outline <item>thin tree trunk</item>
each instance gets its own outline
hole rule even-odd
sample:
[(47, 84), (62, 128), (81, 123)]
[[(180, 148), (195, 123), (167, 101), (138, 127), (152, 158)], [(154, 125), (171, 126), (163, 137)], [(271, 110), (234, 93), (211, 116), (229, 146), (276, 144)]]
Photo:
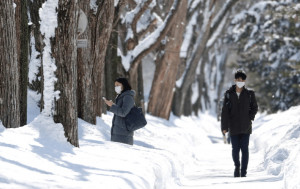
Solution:
[(106, 92), (105, 97), (110, 100), (116, 99), (115, 98), (116, 94), (114, 90), (114, 83), (115, 79), (121, 75), (121, 74), (117, 71), (121, 69), (118, 67), (123, 67), (121, 63), (121, 57), (117, 56), (118, 35), (118, 33), (113, 31), (111, 35), (110, 41), (108, 46), (107, 51), (105, 63), (105, 82)]
[(161, 117), (162, 118), (169, 119), (170, 114), (172, 106), (172, 102), (174, 93), (174, 89), (179, 65), (181, 61), (180, 58), (180, 52), (181, 46), (183, 39), (183, 35), (185, 28), (186, 17), (187, 11), (187, 0), (183, 0), (180, 5), (180, 9), (177, 13), (176, 18), (177, 23), (173, 25), (168, 34), (168, 38), (167, 42), (165, 46), (165, 53), (161, 61), (157, 63), (155, 74), (151, 90), (149, 99), (148, 112), (155, 116)]
[(58, 80), (56, 84), (56, 90), (60, 91), (60, 97), (55, 103), (55, 109), (54, 120), (60, 123), (64, 126), (65, 134), (69, 142), (73, 145), (77, 147), (79, 146), (78, 138), (77, 101), (77, 97), (76, 93), (77, 87), (77, 48), (76, 44), (77, 36), (77, 29), (78, 13), (79, 11), (77, 1), (69, 0), (71, 1), (64, 1), (60, 0), (58, 4), (58, 25), (56, 29), (55, 41), (53, 41), (54, 55), (57, 67), (57, 71), (56, 72)]
[(19, 80), (19, 69), (17, 59), (16, 32), (15, 15), (12, 0), (7, 0), (3, 1), (0, 1), (0, 5), (1, 9), (0, 14), (0, 50), (1, 48), (0, 57), (0, 119), (3, 125), (8, 128), (15, 128), (20, 126), (20, 105)]
[(101, 117), (103, 110), (103, 105), (102, 94), (105, 89), (102, 84), (104, 83), (104, 70), (106, 50), (108, 45), (112, 28), (114, 17), (114, 0), (100, 0), (98, 8), (98, 12), (96, 16), (93, 21), (95, 22), (95, 30), (92, 35), (95, 39), (95, 43), (92, 50), (93, 52), (92, 59), (96, 64), (92, 74), (94, 78), (93, 79), (97, 81), (96, 86), (94, 93), (94, 97), (96, 98), (96, 115)]
[(90, 123), (95, 124), (96, 122), (96, 114), (95, 99), (93, 94), (95, 86), (96, 81), (92, 80), (92, 72), (96, 63), (91, 61), (91, 47), (93, 39), (91, 35), (92, 35), (92, 31), (95, 26), (93, 21), (92, 23), (91, 17), (94, 16), (92, 11), (90, 9), (90, 4), (80, 0), (80, 7), (87, 16), (88, 20), (88, 24), (85, 32), (78, 37), (81, 39), (88, 39), (88, 44), (87, 48), (81, 48), (77, 50), (78, 54), (77, 56), (78, 66), (78, 117)]
[(142, 108), (145, 113), (144, 98), (144, 93), (143, 76), (143, 68), (141, 63), (138, 67), (138, 74), (137, 78), (138, 82), (137, 90), (136, 103), (137, 106), (142, 107)]
[(101, 116), (104, 109), (102, 97), (105, 90), (104, 83), (104, 72), (105, 58), (106, 52), (110, 37), (114, 16), (114, 0), (102, 0), (98, 2), (98, 8), (95, 14), (92, 9), (91, 11), (88, 3), (82, 1), (81, 7), (87, 15), (89, 20), (87, 31), (80, 37), (86, 37), (88, 40), (88, 48), (84, 49), (78, 50), (79, 80), (79, 89), (78, 93), (79, 101), (79, 116), (86, 121), (95, 124), (96, 122), (96, 116)]
[(17, 43), (18, 61), (20, 72), (19, 84), (20, 86), (20, 122), (21, 126), (26, 125), (27, 123), (27, 98), (28, 76), (28, 46), (29, 48), (28, 39), (29, 38), (28, 31), (28, 26), (27, 5), (27, 1), (25, 0), (17, 0), (15, 1), (16, 5), (16, 27)]

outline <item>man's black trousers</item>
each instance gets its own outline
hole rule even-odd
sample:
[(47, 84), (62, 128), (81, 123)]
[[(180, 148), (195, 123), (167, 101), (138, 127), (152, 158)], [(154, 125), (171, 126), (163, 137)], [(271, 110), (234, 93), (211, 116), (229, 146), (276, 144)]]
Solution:
[[(232, 157), (236, 168), (240, 169), (240, 164), (241, 166), (241, 174), (242, 176), (247, 174), (247, 169), (249, 158), (249, 152), (248, 148), (249, 144), (250, 134), (237, 134), (239, 135), (235, 135), (231, 136), (232, 150)], [(241, 165), (240, 163), (239, 154), (241, 150), (242, 154)]]

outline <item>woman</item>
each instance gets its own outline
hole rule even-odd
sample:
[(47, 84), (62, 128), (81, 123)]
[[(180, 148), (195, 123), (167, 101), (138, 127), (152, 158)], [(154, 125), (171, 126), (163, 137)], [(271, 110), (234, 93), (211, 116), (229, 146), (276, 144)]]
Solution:
[(128, 114), (134, 105), (134, 99), (135, 91), (131, 90), (131, 86), (126, 78), (119, 78), (115, 80), (115, 92), (118, 94), (116, 100), (115, 105), (111, 100), (109, 101), (105, 99), (104, 99), (106, 104), (110, 107), (110, 111), (114, 113), (114, 116), (112, 122), (111, 137), (111, 141), (124, 143), (126, 144), (133, 145), (133, 132), (130, 132), (126, 129), (125, 120), (126, 115)]

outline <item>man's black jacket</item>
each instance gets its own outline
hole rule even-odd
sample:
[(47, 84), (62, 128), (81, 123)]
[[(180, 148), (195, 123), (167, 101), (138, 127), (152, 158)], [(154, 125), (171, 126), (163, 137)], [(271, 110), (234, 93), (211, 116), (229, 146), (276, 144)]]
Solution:
[(252, 134), (252, 119), (253, 121), (258, 110), (258, 108), (254, 92), (255, 91), (249, 90), (244, 87), (239, 97), (237, 96), (236, 91), (236, 85), (233, 85), (230, 89), (226, 91), (224, 97), (224, 101), (222, 109), (221, 120), (221, 127), (222, 131), (225, 130), (230, 132), (230, 135), (245, 134)]

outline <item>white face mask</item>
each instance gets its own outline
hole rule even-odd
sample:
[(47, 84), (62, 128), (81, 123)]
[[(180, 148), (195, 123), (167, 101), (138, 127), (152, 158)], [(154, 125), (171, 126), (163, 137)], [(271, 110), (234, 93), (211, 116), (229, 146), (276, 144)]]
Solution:
[(122, 90), (121, 87), (122, 86), (115, 86), (115, 92), (118, 94), (120, 94)]
[(242, 88), (245, 84), (245, 82), (236, 82), (236, 85), (239, 87), (237, 88)]

